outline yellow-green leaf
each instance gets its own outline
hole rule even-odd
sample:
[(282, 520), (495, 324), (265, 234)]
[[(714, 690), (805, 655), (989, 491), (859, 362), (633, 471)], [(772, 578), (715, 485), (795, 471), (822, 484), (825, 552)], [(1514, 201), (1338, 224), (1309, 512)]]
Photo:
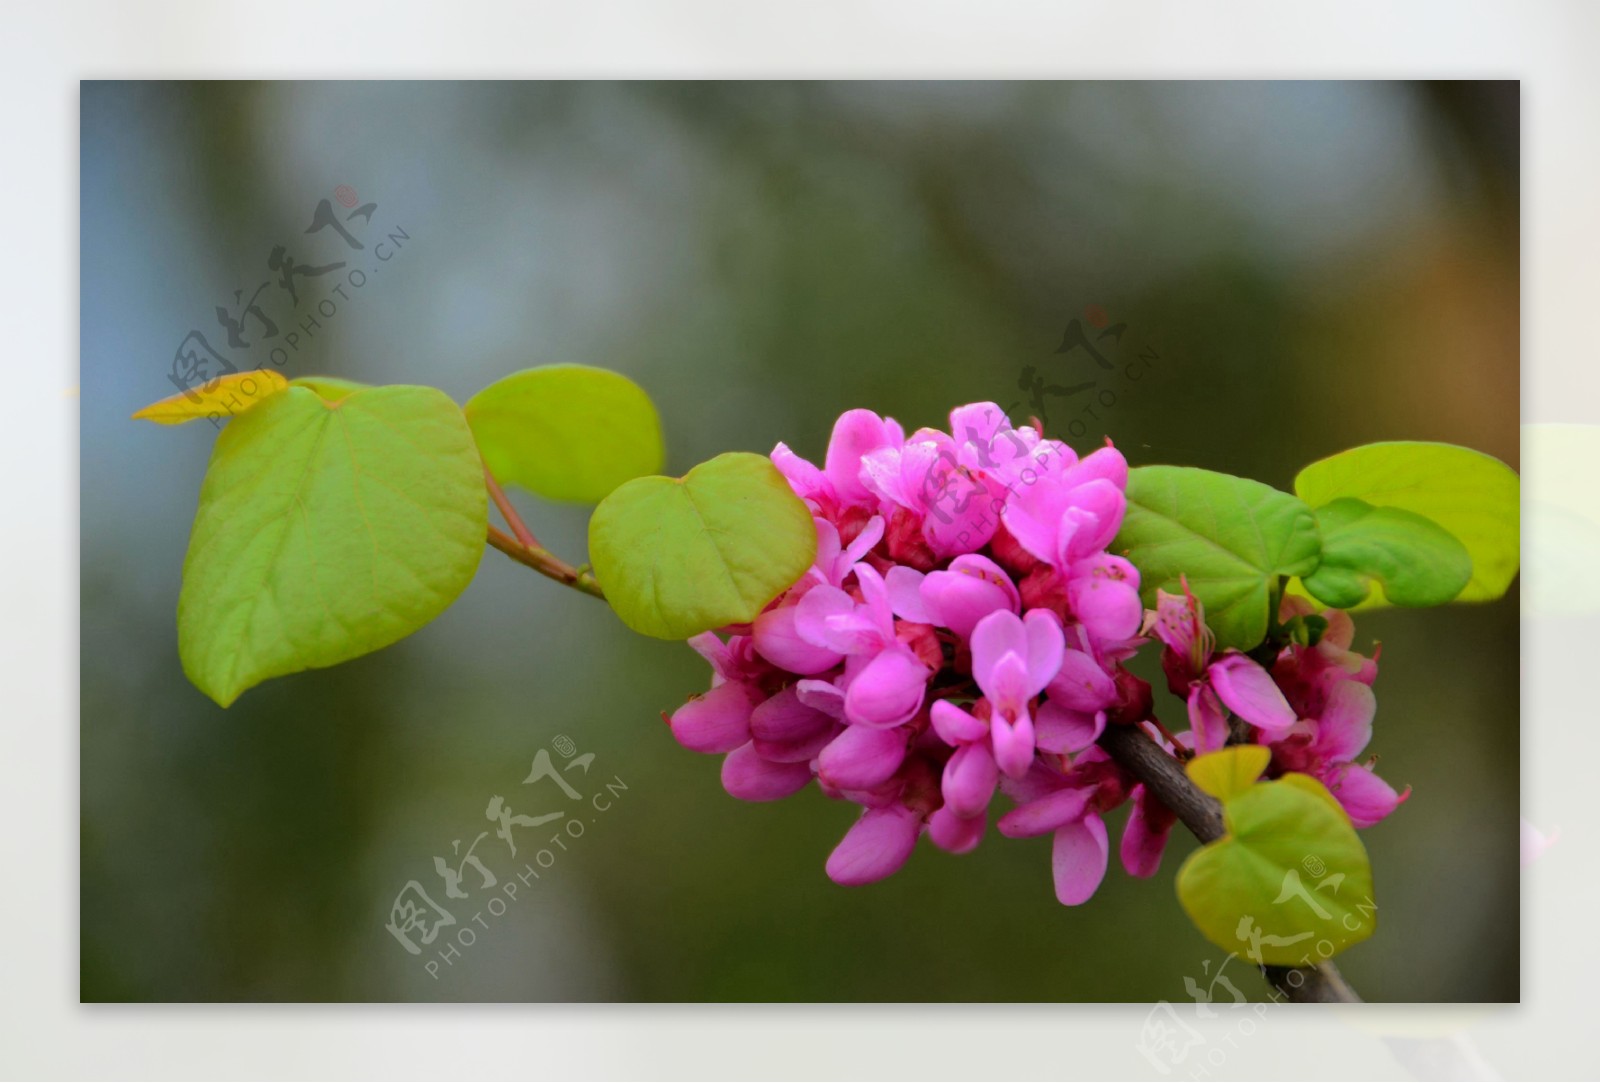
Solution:
[(551, 500), (595, 504), (624, 482), (659, 471), (665, 459), (659, 419), (652, 401), (638, 385), (617, 373), (581, 365), (564, 364), (527, 369), (493, 383), (466, 402), (465, 413), (486, 464), (500, 482), (516, 485)]
[(1301, 579), (1306, 590), (1325, 605), (1345, 609), (1356, 607), (1374, 593), (1392, 605), (1414, 607), (1443, 605), (1454, 599), (1471, 580), (1471, 558), (1461, 541), (1428, 518), (1397, 507), (1376, 507), (1356, 498), (1342, 497), (1314, 511), (1322, 537), (1321, 561), (1315, 571)]
[(1270, 749), (1261, 745), (1236, 745), (1211, 753), (1195, 757), (1185, 766), (1186, 773), (1201, 790), (1224, 802), (1252, 786), (1266, 769), (1271, 757)]
[(223, 375), (206, 384), (152, 403), (133, 414), (132, 418), (152, 421), (159, 424), (174, 425), (209, 417), (222, 422), (238, 416), (286, 388), (288, 382), (279, 374), (270, 370), (250, 370)]
[(725, 453), (694, 468), (681, 479), (656, 476), (631, 480), (611, 493), (596, 509), (589, 526), (589, 547), (596, 577), (615, 611), (631, 629), (657, 638), (682, 639), (728, 624), (748, 622), (806, 571), (815, 559), (816, 529), (812, 516), (768, 458), (754, 453)]
[(1222, 949), (1260, 963), (1289, 966), (1315, 964), (1371, 936), (1377, 925), (1369, 857), (1351, 822), (1322, 784), (1309, 776), (1289, 774), (1279, 781), (1258, 783), (1231, 794), (1223, 806), (1227, 834), (1189, 855), (1176, 877), (1180, 903), (1207, 939)]
[(467, 587), (483, 554), (487, 525), (487, 499), (480, 458), (459, 408), (442, 392), (424, 387), (392, 386), (356, 391), (334, 404), (305, 387), (288, 388), (240, 416), (221, 433), (212, 454), (190, 540), (178, 610), (179, 650), (190, 681), (224, 707), (265, 678), (344, 662), (397, 641), (433, 619)]
[[(1399, 508), (1430, 519), (1463, 543), (1471, 559), (1472, 576), (1456, 601), (1490, 600), (1504, 595), (1519, 568), (1519, 478), (1506, 464), (1488, 455), (1456, 445), (1425, 442), (1385, 442), (1360, 446), (1316, 462), (1301, 470), (1295, 481), (1295, 492), (1315, 510), (1341, 498), (1352, 497), (1374, 506)], [(1359, 608), (1368, 608), (1385, 603), (1375, 594)]]

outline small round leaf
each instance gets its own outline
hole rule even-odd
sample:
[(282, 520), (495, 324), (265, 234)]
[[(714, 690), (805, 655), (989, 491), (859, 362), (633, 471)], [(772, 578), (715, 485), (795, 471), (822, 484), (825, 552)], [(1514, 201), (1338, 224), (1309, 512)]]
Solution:
[(659, 418), (651, 400), (637, 384), (615, 372), (581, 365), (561, 364), (523, 370), (491, 384), (469, 400), (464, 409), (486, 465), (499, 481), (519, 486), (547, 499), (579, 503), (597, 503), (623, 482), (659, 471), (665, 459)]
[(1177, 889), (1181, 905), (1210, 943), (1259, 963), (1288, 966), (1313, 964), (1371, 936), (1377, 926), (1370, 863), (1363, 845), (1345, 813), (1321, 783), (1306, 775), (1287, 775), (1281, 780), (1256, 784), (1229, 796), (1223, 805), (1228, 834), (1192, 853), (1178, 872)]
[[(1317, 510), (1342, 497), (1353, 497), (1374, 506), (1399, 508), (1428, 518), (1464, 544), (1471, 561), (1471, 579), (1455, 599), (1461, 601), (1491, 600), (1503, 596), (1518, 571), (1520, 558), (1519, 480), (1517, 474), (1497, 458), (1463, 447), (1442, 443), (1398, 441), (1368, 444), (1322, 459), (1304, 468), (1295, 479), (1295, 493)], [(1364, 607), (1383, 604), (1374, 597)]]
[(714, 628), (753, 620), (765, 606), (802, 576), (815, 559), (817, 533), (811, 514), (767, 457), (737, 451), (720, 455), (694, 468), (682, 480), (657, 476), (636, 479), (616, 488), (597, 508), (589, 525), (589, 548), (596, 575), (612, 607), (631, 629), (657, 638), (684, 639)]
[(1315, 511), (1322, 538), (1321, 564), (1301, 581), (1307, 592), (1326, 605), (1347, 610), (1364, 602), (1376, 584), (1379, 599), (1397, 606), (1417, 607), (1441, 605), (1452, 601), (1470, 581), (1473, 563), (1463, 543), (1427, 517), (1395, 507), (1376, 507), (1354, 498), (1340, 498)]

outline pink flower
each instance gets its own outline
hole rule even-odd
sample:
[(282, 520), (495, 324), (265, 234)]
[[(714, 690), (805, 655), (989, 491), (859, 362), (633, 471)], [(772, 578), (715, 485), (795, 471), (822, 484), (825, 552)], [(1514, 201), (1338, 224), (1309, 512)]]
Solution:
[(841, 547), (838, 529), (826, 519), (814, 519), (818, 535), (817, 556), (813, 566), (775, 605), (761, 614), (752, 625), (753, 647), (760, 655), (781, 669), (804, 675), (819, 674), (842, 662), (843, 654), (805, 640), (795, 628), (796, 608), (800, 600), (816, 586), (823, 585), (839, 588), (854, 572), (856, 565), (883, 537), (884, 526), (882, 518), (874, 516), (864, 526), (848, 547)]
[(896, 726), (910, 720), (922, 704), (930, 671), (910, 648), (897, 638), (894, 618), (883, 579), (867, 564), (858, 564), (854, 575), (863, 599), (859, 603), (841, 589), (821, 585), (808, 592), (796, 608), (795, 630), (804, 641), (847, 657), (841, 687), (844, 692), (844, 712), (847, 719), (856, 724), (885, 727)]
[(862, 458), (862, 478), (882, 501), (881, 506), (906, 513), (900, 519), (919, 525), (921, 536), (935, 558), (942, 559), (983, 548), (993, 534), (999, 519), (994, 508), (1000, 489), (980, 473), (976, 473), (961, 464), (955, 442), (947, 434), (925, 428), (914, 433), (901, 447), (883, 447)]
[(1131, 794), (1132, 805), (1120, 844), (1119, 855), (1125, 870), (1134, 877), (1147, 878), (1157, 873), (1172, 827), (1176, 821), (1176, 815), (1148, 792), (1144, 785), (1140, 784), (1133, 787)]
[(1052, 615), (1035, 609), (1022, 618), (1002, 609), (980, 620), (972, 635), (972, 672), (989, 711), (987, 720), (942, 699), (931, 707), (931, 722), (944, 741), (958, 747), (945, 770), (944, 794), (957, 813), (985, 806), (996, 782), (995, 768), (1016, 779), (1025, 774), (1034, 760), (1035, 736), (1029, 701), (1041, 693), (1060, 668), (1064, 651), (1063, 632)]
[(1119, 528), (1126, 504), (1123, 492), (1126, 486), (1128, 466), (1121, 453), (1108, 446), (1057, 472), (1044, 474), (1031, 484), (1017, 484), (1001, 515), (1005, 526), (1021, 547), (1040, 560), (1063, 569), (1107, 547)]
[(1303, 719), (1290, 730), (1271, 740), (1274, 772), (1298, 771), (1319, 778), (1345, 809), (1355, 826), (1366, 827), (1377, 823), (1394, 811), (1410, 795), (1410, 788), (1399, 794), (1369, 766), (1354, 762), (1370, 741), (1377, 703), (1370, 687), (1354, 677), (1347, 677), (1320, 696), (1316, 717)]
[(1228, 740), (1227, 710), (1269, 735), (1287, 733), (1298, 717), (1269, 673), (1246, 655), (1230, 649), (1213, 661), (1212, 650), (1213, 638), (1203, 622), (1203, 607), (1188, 590), (1181, 596), (1157, 590), (1158, 607), (1146, 624), (1167, 647), (1162, 661), (1174, 694), (1186, 696), (1195, 752), (1205, 753), (1221, 749)]
[(886, 448), (897, 448), (904, 443), (904, 434), (900, 425), (891, 418), (883, 418), (870, 410), (856, 409), (845, 412), (835, 424), (827, 451), (823, 473), (842, 503), (864, 505), (874, 501), (874, 495), (863, 482), (863, 461), (874, 452)]
[(955, 558), (946, 570), (924, 574), (900, 564), (891, 568), (884, 579), (894, 611), (907, 620), (948, 628), (965, 641), (979, 622), (994, 611), (1006, 610), (1014, 614), (1021, 611), (1021, 599), (1017, 587), (997, 564), (982, 555), (966, 554)]
[(855, 886), (877, 881), (894, 873), (908, 860), (923, 827), (922, 817), (904, 806), (895, 804), (882, 808), (868, 808), (846, 834), (827, 860), (826, 872), (831, 879), (844, 886)]
[(1108, 864), (1109, 847), (1107, 829), (1094, 804), (1097, 788), (1093, 785), (1073, 785), (1067, 778), (1041, 768), (1029, 778), (1028, 796), (1015, 808), (1001, 817), (997, 829), (1006, 837), (1021, 838), (1053, 833), (1052, 868), (1057, 901), (1069, 906), (1079, 905), (1093, 896), (1103, 878)]

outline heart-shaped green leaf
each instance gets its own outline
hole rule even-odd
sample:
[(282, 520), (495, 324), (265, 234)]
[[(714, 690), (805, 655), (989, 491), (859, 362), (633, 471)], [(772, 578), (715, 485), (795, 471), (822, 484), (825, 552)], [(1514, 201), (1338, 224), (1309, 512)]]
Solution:
[(1216, 635), (1218, 646), (1249, 650), (1263, 641), (1267, 630), (1272, 586), (1279, 576), (1308, 574), (1318, 565), (1319, 540), (1315, 519), (1303, 501), (1258, 482), (1196, 468), (1148, 465), (1131, 471), (1127, 489), (1128, 509), (1112, 549), (1124, 553), (1139, 568), (1144, 603), (1153, 608), (1157, 589), (1178, 593), (1182, 576), (1205, 607), (1206, 621)]
[(216, 443), (202, 490), (185, 565), (178, 615), (180, 653), (190, 681), (225, 707), (246, 689), (270, 677), (336, 664), (396, 642), (436, 617), (469, 584), (484, 550), (488, 511), (481, 462), (461, 412), (447, 396), (428, 387), (391, 386), (358, 391), (332, 403), (305, 387), (289, 387), (231, 421)]
[(1383, 599), (1394, 605), (1411, 607), (1441, 605), (1453, 600), (1471, 579), (1472, 561), (1465, 547), (1455, 537), (1428, 518), (1396, 507), (1376, 507), (1354, 498), (1340, 498), (1315, 511), (1322, 538), (1322, 560), (1314, 572), (1301, 580), (1305, 588), (1320, 602), (1338, 608), (1351, 608), (1366, 600), (1374, 583)]
[(694, 468), (684, 478), (640, 477), (617, 488), (597, 508), (589, 525), (589, 548), (595, 574), (613, 608), (632, 630), (662, 639), (683, 639), (724, 625), (750, 621), (807, 570), (815, 559), (816, 529), (810, 513), (767, 457), (743, 452), (722, 454)]
[(612, 371), (580, 365), (563, 364), (527, 369), (495, 382), (470, 399), (464, 409), (485, 463), (500, 482), (518, 485), (547, 499), (595, 504), (623, 482), (659, 471), (665, 459), (660, 424), (654, 405), (640, 386)]
[[(1208, 940), (1222, 949), (1271, 965), (1306, 965), (1315, 963), (1371, 936), (1377, 926), (1369, 857), (1347, 816), (1321, 783), (1307, 775), (1287, 775), (1282, 779), (1233, 790), (1223, 804), (1226, 834), (1191, 854), (1178, 872), (1177, 889), (1181, 905)], [(1248, 745), (1197, 758), (1190, 766), (1191, 777), (1206, 760), (1250, 753)], [(1207, 774), (1235, 780), (1243, 764), (1208, 769)]]
[[(1519, 570), (1519, 478), (1507, 465), (1488, 455), (1459, 446), (1426, 442), (1386, 442), (1360, 446), (1304, 467), (1295, 480), (1295, 493), (1317, 510), (1343, 497), (1355, 498), (1374, 506), (1398, 508), (1426, 517), (1464, 544), (1471, 560), (1471, 579), (1455, 599), (1461, 601), (1490, 600), (1502, 596)], [(1384, 604), (1375, 594), (1362, 608)]]

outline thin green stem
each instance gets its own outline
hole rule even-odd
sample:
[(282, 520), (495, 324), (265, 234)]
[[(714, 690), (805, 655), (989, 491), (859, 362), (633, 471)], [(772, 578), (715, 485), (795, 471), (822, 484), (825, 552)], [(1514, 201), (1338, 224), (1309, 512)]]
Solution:
[(491, 497), (519, 543), (529, 549), (542, 548), (486, 465), (484, 471), (486, 485)]
[(540, 546), (527, 546), (490, 524), (487, 537), (488, 544), (515, 560), (556, 581), (603, 600), (605, 596), (598, 582), (590, 572), (572, 566)]
[(509, 536), (491, 524), (488, 528), (487, 540), (490, 545), (521, 563), (550, 578), (603, 600), (604, 595), (596, 579), (585, 569), (576, 568), (543, 547), (527, 526), (486, 465), (484, 475), (488, 493), (515, 536)]

